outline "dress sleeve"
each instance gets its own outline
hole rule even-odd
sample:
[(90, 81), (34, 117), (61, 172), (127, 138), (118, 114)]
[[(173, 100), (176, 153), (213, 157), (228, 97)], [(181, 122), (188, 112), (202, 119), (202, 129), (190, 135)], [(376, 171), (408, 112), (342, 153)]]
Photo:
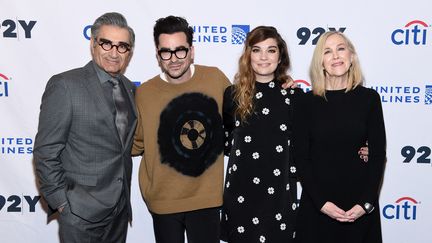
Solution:
[(374, 203), (378, 201), (379, 190), (383, 175), (386, 156), (386, 141), (385, 128), (382, 108), (379, 94), (372, 90), (372, 96), (369, 97), (370, 103), (370, 108), (367, 119), (367, 135), (369, 151), (369, 158), (367, 164), (368, 176), (363, 194), (360, 199), (359, 205), (363, 205), (365, 202)]
[(297, 97), (296, 105), (294, 107), (293, 137), (293, 143), (294, 157), (298, 170), (298, 176), (303, 190), (302, 197), (306, 194), (310, 197), (318, 210), (320, 210), (327, 200), (326, 200), (313, 176), (313, 169), (311, 157), (311, 139), (310, 122), (312, 118), (311, 114), (312, 110), (311, 108), (313, 104), (313, 97), (310, 93)]
[(224, 94), (223, 103), (223, 123), (225, 136), (223, 137), (225, 138), (224, 143), (225, 144), (224, 149), (224, 155), (229, 156), (231, 150), (232, 142), (231, 142), (233, 138), (232, 134), (234, 127), (235, 122), (234, 113), (235, 107), (234, 109), (233, 92), (233, 87), (235, 86), (228, 86), (225, 90)]

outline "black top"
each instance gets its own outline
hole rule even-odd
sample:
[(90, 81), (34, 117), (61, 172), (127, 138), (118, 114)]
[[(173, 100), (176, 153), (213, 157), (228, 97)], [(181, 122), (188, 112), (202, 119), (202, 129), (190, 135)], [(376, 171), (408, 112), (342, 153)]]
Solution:
[(297, 95), (303, 92), (299, 90), (284, 90), (278, 80), (267, 83), (255, 83), (256, 89), (254, 100), (254, 114), (242, 123), (234, 117), (235, 104), (233, 100), (233, 86), (226, 88), (224, 99), (224, 124), (228, 138), (226, 144), (229, 155), (226, 178), (222, 217), (222, 239), (231, 243), (246, 242), (244, 243), (259, 242), (284, 243), (293, 242), (295, 215), (297, 210), (296, 193), (296, 181), (295, 176), (296, 168), (292, 160), (291, 143), (293, 105)]
[[(303, 190), (300, 205), (297, 237), (299, 242), (381, 242), (381, 235), (378, 208), (372, 214), (363, 216), (353, 223), (339, 223), (319, 211), (327, 201), (332, 202), (342, 209), (347, 211), (357, 204), (363, 205), (366, 201), (378, 207), (379, 188), (382, 178), (385, 160), (385, 131), (380, 96), (374, 90), (362, 87), (358, 87), (348, 93), (343, 90), (326, 92), (326, 99), (313, 95), (310, 91), (300, 102), (301, 109), (296, 112), (294, 128), (294, 148), (295, 157), (299, 170), (299, 175)], [(369, 152), (369, 161), (365, 162), (359, 158), (358, 150), (368, 142)]]

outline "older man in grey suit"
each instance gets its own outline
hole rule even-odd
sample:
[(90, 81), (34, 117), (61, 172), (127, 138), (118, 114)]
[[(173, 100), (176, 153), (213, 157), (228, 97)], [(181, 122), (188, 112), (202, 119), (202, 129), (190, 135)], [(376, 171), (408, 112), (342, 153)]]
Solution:
[(91, 31), (92, 38), (90, 42), (92, 61), (83, 67), (57, 74), (49, 80), (42, 98), (38, 132), (35, 139), (34, 158), (41, 192), (49, 205), (49, 214), (59, 210), (59, 229), (62, 242), (125, 242), (128, 224), (131, 219), (130, 194), (130, 186), (132, 166), (131, 153), (131, 144), (136, 124), (136, 115), (134, 101), (135, 86), (123, 75), (132, 55), (135, 37), (125, 18), (120, 13), (106, 13), (98, 18), (93, 25)]

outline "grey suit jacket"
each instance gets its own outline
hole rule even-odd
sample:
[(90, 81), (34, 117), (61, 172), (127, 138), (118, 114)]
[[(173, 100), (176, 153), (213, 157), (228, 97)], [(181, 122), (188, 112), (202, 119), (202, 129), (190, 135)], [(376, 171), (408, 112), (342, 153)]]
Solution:
[[(115, 123), (115, 118), (104, 96), (102, 85), (98, 79), (92, 61), (85, 66), (56, 75), (49, 80), (42, 98), (38, 132), (35, 139), (34, 155), (36, 170), (39, 180), (41, 192), (51, 208), (56, 209), (64, 203), (68, 203), (72, 213), (91, 222), (97, 222), (103, 219), (111, 213), (123, 192), (127, 199), (130, 210), (130, 186), (132, 166), (131, 151), (133, 136), (136, 125), (136, 113), (134, 99), (135, 86), (123, 75), (121, 79), (127, 91), (133, 114), (132, 126), (124, 146), (123, 146), (119, 137)], [(54, 212), (50, 210), (49, 214)]]

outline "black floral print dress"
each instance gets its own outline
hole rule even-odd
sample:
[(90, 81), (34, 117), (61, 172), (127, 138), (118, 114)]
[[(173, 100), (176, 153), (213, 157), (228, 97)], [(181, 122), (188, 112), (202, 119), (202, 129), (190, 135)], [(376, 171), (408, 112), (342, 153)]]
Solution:
[(274, 80), (268, 83), (255, 82), (256, 90), (254, 101), (254, 114), (248, 118), (246, 122), (241, 122), (234, 117), (235, 105), (233, 98), (233, 86), (227, 87), (224, 97), (224, 123), (226, 138), (226, 154), (229, 154), (224, 192), (224, 198), (221, 223), (221, 239), (231, 243), (265, 243), (287, 243), (292, 242), (295, 235), (295, 217), (298, 205), (297, 199), (296, 170), (292, 156), (291, 136), (293, 105), (296, 96), (303, 93), (300, 89), (285, 89), (281, 87), (282, 82)]

